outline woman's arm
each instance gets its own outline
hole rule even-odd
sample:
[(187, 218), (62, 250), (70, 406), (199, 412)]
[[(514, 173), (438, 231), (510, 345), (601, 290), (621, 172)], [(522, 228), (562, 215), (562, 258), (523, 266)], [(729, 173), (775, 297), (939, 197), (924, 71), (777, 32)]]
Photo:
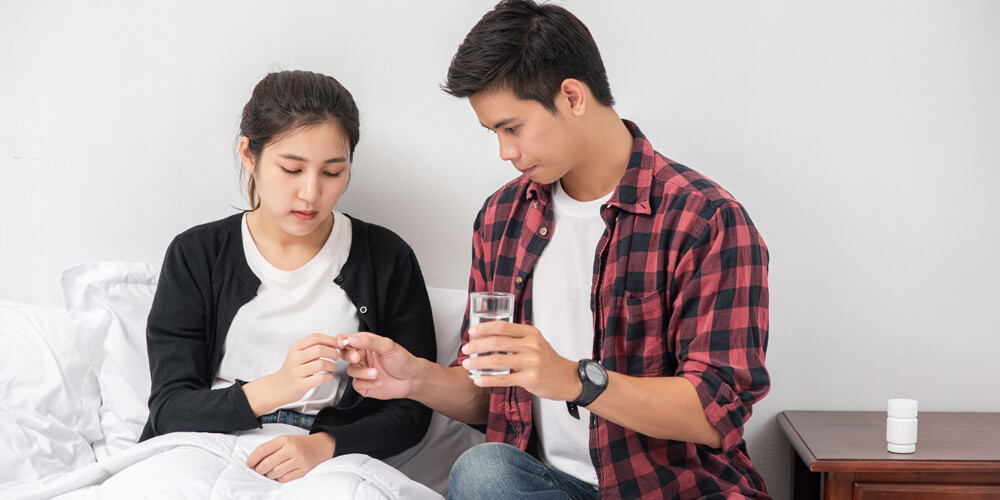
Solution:
[(261, 428), (239, 383), (227, 388), (211, 390), (214, 375), (212, 365), (221, 341), (214, 331), (216, 312), (208, 308), (217, 306), (210, 279), (209, 252), (202, 248), (187, 251), (185, 243), (198, 241), (185, 233), (174, 240), (168, 248), (147, 322), (147, 347), (152, 383), (149, 401), (150, 415), (140, 440), (171, 432), (184, 431), (227, 432)]

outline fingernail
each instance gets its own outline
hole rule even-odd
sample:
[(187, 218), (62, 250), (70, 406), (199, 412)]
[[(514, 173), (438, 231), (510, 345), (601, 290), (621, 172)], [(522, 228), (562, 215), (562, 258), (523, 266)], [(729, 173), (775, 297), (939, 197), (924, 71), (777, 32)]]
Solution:
[(347, 346), (349, 344), (349, 340), (347, 339), (342, 339), (341, 342), (342, 345)]
[(468, 369), (470, 363), (470, 359), (466, 359), (462, 361), (462, 367)]
[(376, 386), (374, 387), (380, 387), (382, 386), (382, 382), (380, 381), (376, 381), (374, 385)]
[(478, 327), (477, 326), (473, 326), (469, 328), (469, 334), (470, 336), (476, 333)]
[(376, 370), (372, 369), (367, 372), (367, 374), (368, 376), (373, 378), (377, 375)]

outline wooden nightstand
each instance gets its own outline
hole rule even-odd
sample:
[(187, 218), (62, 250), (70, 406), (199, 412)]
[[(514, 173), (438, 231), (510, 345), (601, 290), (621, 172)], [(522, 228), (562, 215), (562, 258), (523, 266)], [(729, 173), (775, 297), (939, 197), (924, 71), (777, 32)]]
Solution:
[(918, 416), (918, 438), (916, 454), (892, 454), (886, 450), (886, 412), (784, 411), (778, 415), (778, 421), (794, 449), (792, 490), (794, 499), (844, 499), (867, 500), (900, 499), (933, 499), (937, 500), (1000, 499), (1000, 413), (951, 413), (921, 412)]

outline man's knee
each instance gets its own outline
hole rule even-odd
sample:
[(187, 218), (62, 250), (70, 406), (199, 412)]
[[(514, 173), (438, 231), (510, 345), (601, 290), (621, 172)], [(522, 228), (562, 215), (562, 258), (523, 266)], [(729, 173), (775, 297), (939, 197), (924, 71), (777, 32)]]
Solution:
[(471, 448), (461, 455), (455, 463), (449, 476), (449, 498), (493, 498), (498, 491), (503, 491), (516, 481), (517, 476), (524, 473), (525, 459), (530, 460), (530, 456), (517, 448), (503, 443), (484, 443)]

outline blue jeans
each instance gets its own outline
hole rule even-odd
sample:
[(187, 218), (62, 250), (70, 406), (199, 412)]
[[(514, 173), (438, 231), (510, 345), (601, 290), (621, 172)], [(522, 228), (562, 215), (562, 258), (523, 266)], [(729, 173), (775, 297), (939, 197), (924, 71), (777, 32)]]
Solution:
[(502, 443), (484, 443), (470, 449), (461, 455), (454, 465), (449, 476), (448, 495), (450, 500), (469, 499), (556, 499), (593, 500), (599, 496), (595, 487), (573, 476), (548, 466), (516, 447)]
[(315, 416), (289, 410), (280, 409), (274, 412), (260, 416), (259, 419), (262, 424), (279, 423), (295, 426), (308, 430), (312, 428)]

